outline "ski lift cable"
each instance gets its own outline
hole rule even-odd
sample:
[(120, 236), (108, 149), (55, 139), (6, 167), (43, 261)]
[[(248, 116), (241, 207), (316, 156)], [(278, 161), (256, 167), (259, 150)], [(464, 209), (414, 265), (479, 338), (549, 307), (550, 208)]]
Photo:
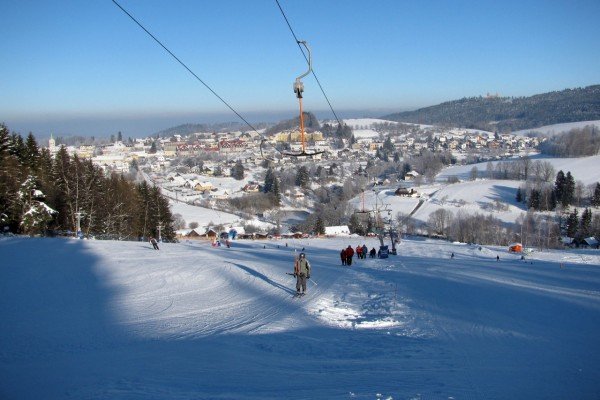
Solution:
[[(310, 63), (309, 59), (301, 45), (302, 41), (299, 40), (292, 27), (285, 13), (278, 0), (275, 1), (282, 15), (286, 22), (289, 29), (292, 34), (297, 45), (305, 59), (307, 63), (311, 64)], [(311, 66), (311, 71), (330, 108), (340, 127), (342, 124), (336, 113), (333, 108), (331, 103), (313, 68)]]
[(258, 130), (251, 124), (237, 111), (224, 99), (193, 71), (179, 58), (156, 37), (147, 29), (131, 14), (126, 10), (115, 0), (110, 0), (120, 9), (158, 44), (174, 59), (182, 66), (197, 80), (203, 85), (216, 97), (249, 127), (262, 138), (261, 143), (261, 156), (262, 154), (262, 145), (267, 139), (265, 136), (258, 132)]

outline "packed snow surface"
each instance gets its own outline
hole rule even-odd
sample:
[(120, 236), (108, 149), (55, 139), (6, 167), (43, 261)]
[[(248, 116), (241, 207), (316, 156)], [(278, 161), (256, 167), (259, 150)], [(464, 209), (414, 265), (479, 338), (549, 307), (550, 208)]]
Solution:
[[(597, 399), (600, 391), (600, 252), (593, 250), (537, 251), (523, 259), (500, 248), (417, 239), (405, 239), (398, 247), (399, 255), (384, 259), (355, 260), (351, 267), (341, 267), (339, 251), (349, 245), (375, 247), (378, 241), (358, 237), (280, 241), (235, 241), (232, 248), (216, 247), (202, 241), (161, 244), (158, 252), (147, 242), (92, 241), (68, 239), (0, 238), (0, 399), (528, 399)], [(290, 276), (294, 255), (303, 248), (313, 268), (306, 297), (294, 298), (294, 278)]]

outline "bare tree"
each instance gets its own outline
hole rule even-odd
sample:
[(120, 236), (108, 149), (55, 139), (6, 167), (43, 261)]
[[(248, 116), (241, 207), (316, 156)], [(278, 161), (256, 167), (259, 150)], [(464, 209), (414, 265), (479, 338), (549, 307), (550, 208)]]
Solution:
[(428, 226), (435, 234), (443, 236), (447, 236), (448, 232), (448, 228), (452, 222), (453, 216), (452, 212), (443, 208), (440, 208), (430, 214), (427, 222)]

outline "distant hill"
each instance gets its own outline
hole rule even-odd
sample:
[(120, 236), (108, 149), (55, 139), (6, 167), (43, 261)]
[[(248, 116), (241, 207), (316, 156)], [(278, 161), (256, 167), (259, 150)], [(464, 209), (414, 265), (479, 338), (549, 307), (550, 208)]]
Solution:
[[(270, 135), (276, 133), (287, 130), (297, 129), (300, 125), (299, 116), (294, 118), (287, 120), (282, 121), (267, 129), (265, 133), (266, 135)], [(304, 116), (304, 127), (308, 132), (320, 129), (320, 125), (318, 120), (314, 114), (310, 112), (303, 112)]]
[[(199, 132), (206, 133), (245, 130), (251, 129), (246, 124), (239, 122), (224, 122), (226, 123), (202, 124), (189, 123), (180, 125), (160, 131), (154, 134), (154, 136), (158, 135), (160, 137), (170, 137), (176, 134), (183, 135), (187, 135)], [(265, 128), (268, 124), (264, 123), (257, 123), (252, 125), (257, 129)]]
[(571, 122), (596, 120), (600, 119), (600, 84), (581, 88), (569, 89), (541, 94), (528, 97), (473, 97), (447, 102), (413, 111), (390, 114), (381, 118), (394, 121), (439, 125), (447, 125), (501, 132), (533, 128), (548, 125)]

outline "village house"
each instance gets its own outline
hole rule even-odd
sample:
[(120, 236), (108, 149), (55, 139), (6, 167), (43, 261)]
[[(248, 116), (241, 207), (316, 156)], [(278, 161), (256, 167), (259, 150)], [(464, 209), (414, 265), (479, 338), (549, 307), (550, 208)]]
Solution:
[(221, 140), (219, 143), (219, 152), (223, 154), (237, 153), (242, 152), (246, 149), (246, 142), (239, 139), (235, 139), (231, 140)]
[(397, 196), (406, 197), (418, 197), (418, 195), (417, 191), (413, 188), (408, 188), (400, 187), (393, 193)]
[(201, 192), (209, 191), (213, 189), (213, 185), (211, 182), (207, 181), (199, 182), (201, 181), (196, 181), (194, 186), (193, 187), (194, 191)]
[(255, 193), (260, 191), (260, 186), (258, 183), (254, 182), (249, 182), (249, 183), (245, 185), (242, 189), (242, 191), (249, 193)]
[(407, 181), (411, 181), (417, 178), (420, 174), (417, 172), (413, 170), (408, 172), (404, 175), (404, 180)]

